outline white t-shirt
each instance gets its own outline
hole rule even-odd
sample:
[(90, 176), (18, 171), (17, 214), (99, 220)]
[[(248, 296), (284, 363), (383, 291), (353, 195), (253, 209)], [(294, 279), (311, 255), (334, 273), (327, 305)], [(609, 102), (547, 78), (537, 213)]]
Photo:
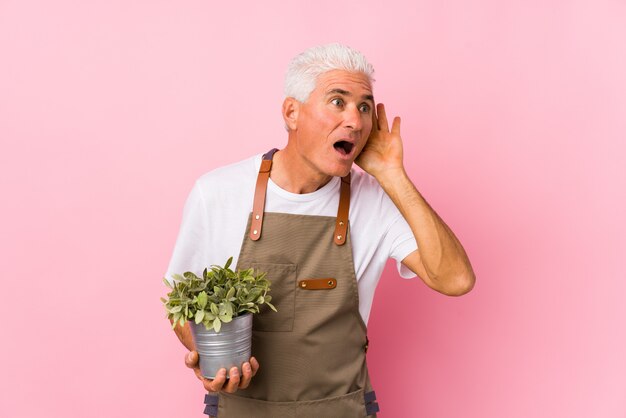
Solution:
[[(231, 255), (235, 267), (246, 230), (248, 218), (252, 208), (256, 179), (263, 155), (259, 154), (243, 161), (216, 169), (200, 177), (196, 182), (186, 202), (180, 230), (166, 276), (171, 281), (172, 274), (190, 271), (198, 274), (211, 265), (223, 265)], [(395, 205), (372, 176), (353, 169), (351, 179), (351, 195), (349, 220), (352, 249), (359, 294), (359, 309), (363, 320), (367, 324), (376, 287), (388, 258), (395, 258), (400, 276), (406, 278), (417, 277), (413, 272), (401, 264), (401, 260), (417, 249), (417, 244), (410, 228)], [(339, 202), (340, 177), (334, 177), (329, 183), (312, 193), (296, 194), (283, 190), (270, 179), (268, 183), (265, 211), (305, 215), (336, 216)]]

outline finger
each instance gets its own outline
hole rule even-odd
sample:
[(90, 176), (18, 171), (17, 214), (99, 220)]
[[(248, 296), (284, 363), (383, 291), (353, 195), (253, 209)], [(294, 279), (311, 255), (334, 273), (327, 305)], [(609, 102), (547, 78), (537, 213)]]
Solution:
[(383, 131), (387, 132), (389, 131), (388, 122), (386, 115), (384, 104), (380, 103), (377, 105), (378, 121), (379, 129)]
[(400, 134), (400, 127), (401, 121), (400, 117), (395, 117), (393, 121), (392, 126), (391, 132), (396, 134)]
[(199, 357), (197, 351), (190, 351), (185, 357), (185, 363), (188, 368), (196, 368), (198, 364)]
[(200, 368), (198, 367), (197, 367), (193, 369), (193, 370), (196, 376), (199, 380), (205, 380), (205, 378), (202, 373)]
[(201, 381), (202, 380), (204, 388), (207, 392), (213, 392), (213, 380), (202, 377)]
[(226, 380), (226, 370), (225, 368), (221, 368), (218, 372), (214, 379), (212, 381), (208, 380), (207, 379), (208, 384), (205, 384), (205, 389), (215, 392), (219, 392), (222, 388), (223, 387)]
[(252, 376), (252, 370), (251, 366), (249, 362), (247, 362), (242, 365), (242, 372), (243, 376), (242, 376), (240, 381), (239, 386), (240, 389), (244, 389), (248, 387), (250, 383)]
[(255, 357), (251, 357), (250, 359), (250, 363), (252, 371), (252, 376), (254, 376), (256, 375), (258, 371), (260, 366), (258, 362)]
[(376, 113), (376, 106), (375, 106), (371, 113), (372, 113), (372, 130), (379, 130), (380, 128), (380, 126), (378, 124), (378, 119)]
[(236, 392), (238, 388), (240, 381), (240, 375), (239, 371), (237, 367), (234, 367), (230, 369), (230, 371), (229, 380), (226, 385), (224, 389), (225, 392), (232, 393)]
[(201, 370), (198, 364), (198, 354), (196, 351), (192, 351), (188, 353), (187, 353), (185, 357), (185, 365), (193, 370), (196, 376), (199, 380), (203, 380), (205, 379), (201, 372)]
[(205, 378), (202, 373), (200, 368), (198, 367), (193, 369), (195, 370), (194, 371), (199, 380), (202, 381), (205, 390), (210, 391), (212, 390), (213, 381), (214, 380)]

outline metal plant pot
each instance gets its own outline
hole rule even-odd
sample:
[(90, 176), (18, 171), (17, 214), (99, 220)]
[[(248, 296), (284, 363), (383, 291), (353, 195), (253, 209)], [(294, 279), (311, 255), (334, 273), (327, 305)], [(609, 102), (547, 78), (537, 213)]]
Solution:
[(199, 364), (203, 376), (207, 378), (214, 379), (219, 369), (226, 368), (228, 379), (230, 368), (235, 367), (241, 368), (243, 363), (249, 361), (251, 354), (252, 318), (252, 313), (234, 317), (230, 323), (223, 323), (218, 334), (213, 330), (207, 330), (202, 323), (196, 324), (192, 321), (189, 322), (197, 351), (199, 355)]

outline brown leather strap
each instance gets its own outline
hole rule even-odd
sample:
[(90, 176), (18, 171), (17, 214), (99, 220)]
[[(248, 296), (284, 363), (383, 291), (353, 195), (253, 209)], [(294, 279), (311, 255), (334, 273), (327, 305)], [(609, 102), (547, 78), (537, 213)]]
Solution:
[[(263, 156), (257, 179), (253, 204), (252, 219), (249, 234), (250, 239), (254, 241), (260, 239), (262, 230), (265, 202), (268, 182), (272, 165), (273, 154), (278, 150), (274, 149)], [(340, 194), (340, 198), (334, 234), (334, 243), (340, 246), (344, 244), (346, 240), (348, 225), (350, 202), (350, 186), (351, 176), (349, 172), (345, 177), (341, 178)]]
[(327, 290), (336, 288), (337, 283), (336, 279), (332, 278), (318, 278), (316, 279), (310, 279), (300, 280), (298, 283), (299, 288), (306, 290)]
[(257, 179), (253, 205), (252, 219), (249, 234), (250, 239), (254, 241), (258, 240), (260, 238), (262, 229), (267, 186), (270, 175), (272, 160), (263, 158)]
[(345, 244), (348, 226), (348, 222), (350, 202), (350, 180), (351, 182), (350, 172), (349, 174), (341, 179), (341, 183), (340, 198), (334, 234), (334, 243), (340, 246)]

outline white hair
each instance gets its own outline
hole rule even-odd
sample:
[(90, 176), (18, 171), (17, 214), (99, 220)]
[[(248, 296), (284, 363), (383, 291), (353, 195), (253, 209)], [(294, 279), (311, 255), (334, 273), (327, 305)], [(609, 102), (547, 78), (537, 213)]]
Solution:
[(354, 72), (360, 72), (366, 75), (372, 84), (374, 80), (373, 76), (374, 70), (372, 65), (368, 62), (363, 54), (356, 50), (344, 45), (337, 43), (317, 46), (310, 48), (295, 57), (289, 64), (285, 80), (284, 92), (287, 97), (292, 97), (301, 102), (306, 102), (311, 92), (315, 89), (318, 77), (326, 72), (334, 70), (344, 70)]

